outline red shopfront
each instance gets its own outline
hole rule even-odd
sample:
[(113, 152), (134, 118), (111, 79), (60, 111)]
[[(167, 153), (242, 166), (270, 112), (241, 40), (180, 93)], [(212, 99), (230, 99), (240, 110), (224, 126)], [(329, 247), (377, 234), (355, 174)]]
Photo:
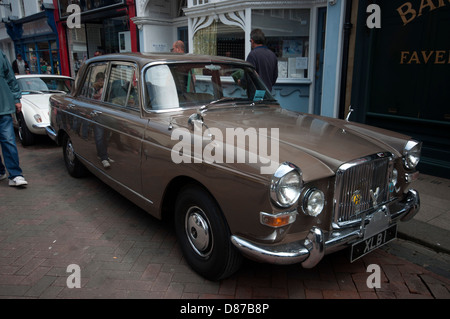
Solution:
[[(96, 50), (102, 50), (105, 54), (109, 53), (124, 52), (138, 52), (138, 45), (137, 28), (130, 18), (133, 18), (136, 14), (135, 0), (121, 0), (99, 1), (90, 0), (86, 1), (62, 0), (53, 0), (54, 4), (59, 9), (55, 11), (55, 19), (57, 27), (58, 36), (61, 44), (60, 56), (61, 64), (61, 73), (65, 75), (76, 76), (79, 68), (86, 59), (93, 57)], [(73, 4), (77, 5), (80, 11), (80, 24), (75, 27), (69, 27), (67, 21), (75, 11), (68, 10), (68, 4)]]

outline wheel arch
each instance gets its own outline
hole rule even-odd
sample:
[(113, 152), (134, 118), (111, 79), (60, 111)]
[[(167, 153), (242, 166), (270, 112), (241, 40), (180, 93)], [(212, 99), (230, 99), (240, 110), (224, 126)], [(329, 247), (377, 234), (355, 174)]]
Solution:
[(204, 191), (213, 199), (221, 211), (222, 210), (217, 200), (207, 187), (197, 180), (191, 177), (187, 176), (178, 176), (173, 178), (167, 186), (164, 193), (161, 208), (161, 220), (172, 222), (175, 213), (175, 209), (176, 201), (177, 197), (185, 186), (190, 185), (201, 188)]

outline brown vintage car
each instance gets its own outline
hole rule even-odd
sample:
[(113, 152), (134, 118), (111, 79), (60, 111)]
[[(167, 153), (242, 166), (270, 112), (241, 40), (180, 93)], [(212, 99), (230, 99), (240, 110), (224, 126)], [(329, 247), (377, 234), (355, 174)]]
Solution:
[(300, 263), (305, 267), (314, 267), (324, 255), (345, 248), (350, 249), (352, 261), (395, 238), (397, 222), (410, 220), (419, 210), (420, 202), (418, 193), (408, 187), (418, 174), (416, 170), (420, 155), (421, 143), (399, 134), (348, 121), (294, 112), (283, 109), (266, 89), (251, 65), (239, 60), (221, 57), (168, 54), (117, 54), (98, 57), (88, 60), (79, 72), (72, 94), (51, 97), (51, 124), (47, 129), (47, 134), (63, 147), (64, 161), (71, 176), (78, 177), (84, 175), (87, 169), (107, 184), (157, 218), (173, 220), (177, 237), (186, 260), (193, 269), (208, 279), (216, 280), (227, 277), (238, 269), (243, 256), (259, 261), (278, 264)]

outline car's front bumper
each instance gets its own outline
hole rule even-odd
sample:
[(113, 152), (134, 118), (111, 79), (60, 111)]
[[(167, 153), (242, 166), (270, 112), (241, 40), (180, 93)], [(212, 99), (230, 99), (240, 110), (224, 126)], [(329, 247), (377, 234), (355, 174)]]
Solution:
[[(367, 224), (370, 220), (364, 220), (364, 224), (358, 226), (326, 232), (316, 226), (312, 228), (304, 240), (280, 245), (263, 245), (251, 242), (241, 237), (235, 235), (231, 236), (232, 243), (240, 250), (242, 254), (252, 259), (257, 261), (275, 264), (288, 264), (301, 263), (304, 268), (312, 268), (322, 259), (325, 254), (340, 250), (345, 248), (357, 241), (363, 239)], [(414, 190), (409, 190), (404, 200), (391, 206), (384, 206), (380, 209), (388, 213), (390, 226), (400, 221), (406, 221), (411, 219), (420, 209), (420, 198), (418, 192)]]
[(57, 140), (57, 134), (53, 128), (49, 125), (45, 127), (46, 132), (49, 138), (56, 142)]

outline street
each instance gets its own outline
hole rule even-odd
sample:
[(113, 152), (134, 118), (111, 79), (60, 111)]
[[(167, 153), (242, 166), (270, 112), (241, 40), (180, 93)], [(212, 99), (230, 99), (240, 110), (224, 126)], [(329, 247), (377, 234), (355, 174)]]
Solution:
[(282, 266), (259, 264), (246, 259), (240, 271), (228, 279), (218, 282), (207, 281), (192, 271), (182, 257), (172, 226), (155, 219), (91, 175), (80, 180), (69, 176), (63, 162), (62, 149), (46, 138), (42, 138), (33, 146), (25, 148), (18, 144), (22, 170), (30, 185), (24, 189), (9, 187), (7, 181), (0, 182), (0, 298), (36, 298), (59, 299), (115, 298), (132, 299), (137, 298), (162, 299), (270, 299), (274, 298), (289, 299), (401, 299), (405, 298), (432, 299), (450, 299), (450, 279), (448, 275), (448, 255), (443, 255), (402, 240), (397, 240), (352, 263), (348, 261), (347, 250), (326, 256), (318, 266), (312, 269), (303, 269), (300, 265)]

